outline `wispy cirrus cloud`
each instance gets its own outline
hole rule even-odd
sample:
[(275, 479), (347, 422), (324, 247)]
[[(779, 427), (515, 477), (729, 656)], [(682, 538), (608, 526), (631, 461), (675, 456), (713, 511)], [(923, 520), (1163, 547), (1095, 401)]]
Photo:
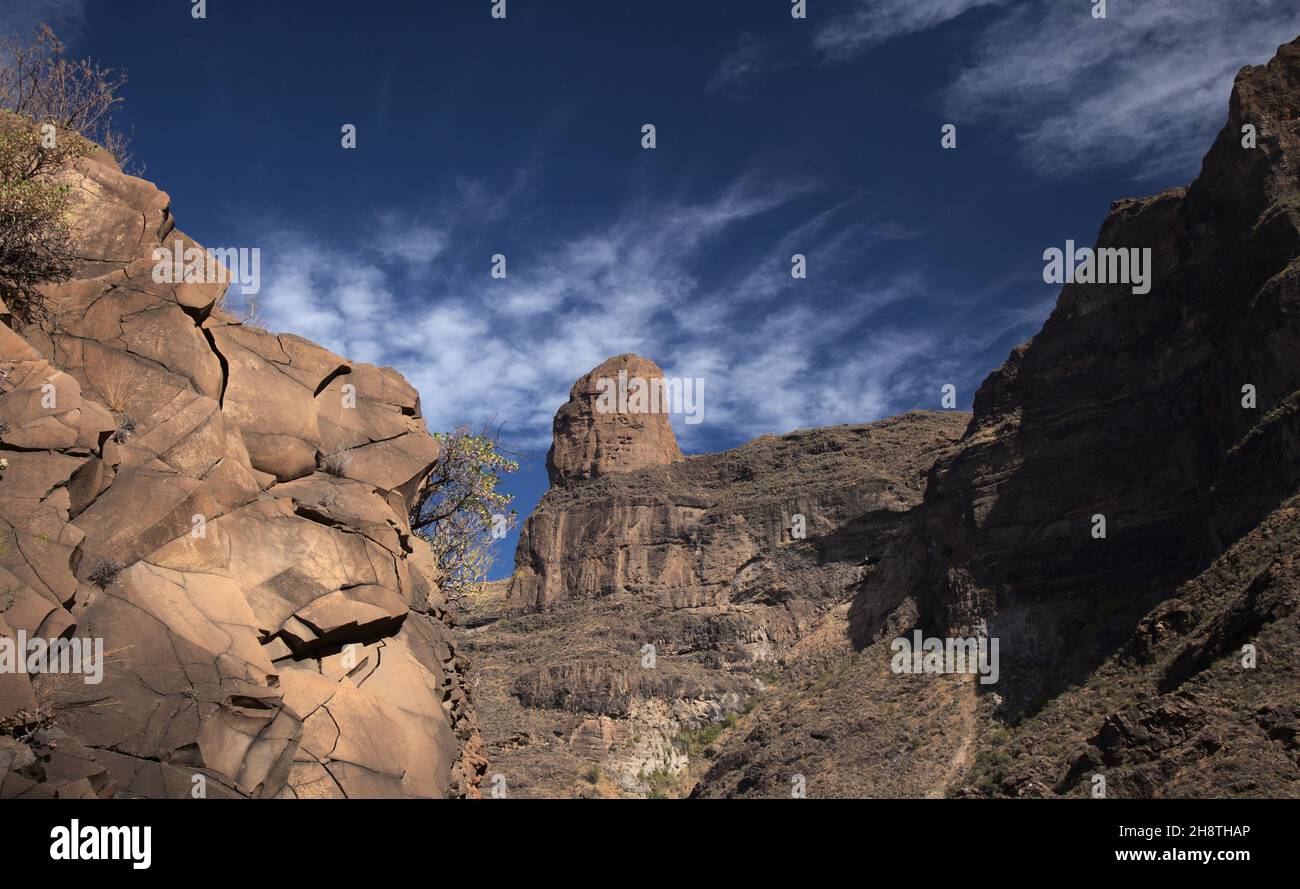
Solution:
[(763, 80), (773, 68), (772, 44), (751, 33), (745, 33), (739, 37), (733, 49), (724, 57), (703, 90), (708, 95), (721, 95), (733, 98), (745, 98), (748, 90)]
[(416, 220), (409, 219), (389, 211), (379, 214), (371, 243), (374, 250), (385, 259), (401, 263), (412, 273), (426, 272), (447, 246), (450, 235), (443, 227)]
[[(397, 367), (418, 387), (431, 428), (450, 428), (465, 422), (505, 421), (507, 437), (525, 450), (543, 450), (549, 442), (552, 417), (575, 379), (611, 355), (634, 351), (653, 358), (671, 375), (705, 380), (705, 422), (699, 426), (673, 421), (687, 450), (712, 450), (759, 434), (840, 422), (862, 422), (915, 406), (917, 388), (938, 389), (923, 383), (953, 350), (944, 343), (970, 326), (953, 312), (940, 324), (932, 314), (909, 321), (878, 321), (876, 313), (902, 303), (930, 299), (932, 289), (918, 272), (863, 275), (854, 263), (874, 242), (857, 199), (841, 199), (808, 214), (803, 224), (759, 239), (752, 228), (820, 193), (814, 185), (750, 176), (698, 201), (630, 201), (616, 217), (554, 239), (510, 260), (509, 278), (495, 281), (488, 273), (491, 246), (472, 231), (441, 227), (436, 219), (385, 215), (374, 230), (394, 234), (394, 245), (363, 236), (342, 247), (277, 221), (255, 226), (263, 253), (263, 284), (258, 313), (270, 329), (297, 332), (349, 358)], [(450, 232), (425, 270), (413, 273), (407, 244), (426, 242), (425, 231)], [(788, 256), (802, 246), (816, 272), (807, 280), (792, 279)], [(713, 280), (718, 253), (743, 248), (721, 281)]]
[(1011, 135), (1026, 162), (1043, 175), (1106, 164), (1134, 164), (1135, 177), (1192, 170), (1222, 122), (1234, 76), (1243, 65), (1268, 61), (1279, 45), (1300, 34), (1300, 7), (1291, 0), (1144, 0), (1140, 3), (1111, 3), (1106, 20), (1092, 18), (1089, 4), (1025, 3), (1013, 7), (979, 34), (973, 59), (947, 91), (943, 103), (955, 120), (994, 120)]
[(1233, 79), (1243, 65), (1265, 63), (1281, 44), (1300, 35), (1300, 8), (1291, 0), (1148, 0), (1110, 3), (1105, 20), (1092, 17), (1093, 3), (1047, 0), (856, 0), (851, 10), (831, 18), (814, 36), (813, 49), (826, 62), (849, 62), (890, 40), (931, 29), (983, 8), (984, 14), (969, 19), (974, 34), (969, 55), (953, 54), (958, 73), (939, 98), (946, 115), (954, 121), (999, 128), (1014, 145), (1021, 159), (1039, 175), (1066, 174), (1103, 166), (1128, 166), (1133, 178), (1191, 174), (1222, 121)]
[(38, 25), (49, 24), (64, 40), (76, 36), (85, 23), (87, 0), (0, 0), (0, 34), (29, 35)]
[(854, 59), (872, 47), (898, 37), (927, 30), (954, 19), (975, 8), (1000, 4), (1001, 0), (855, 0), (850, 11), (834, 16), (815, 33), (814, 46), (828, 61), (845, 61)]

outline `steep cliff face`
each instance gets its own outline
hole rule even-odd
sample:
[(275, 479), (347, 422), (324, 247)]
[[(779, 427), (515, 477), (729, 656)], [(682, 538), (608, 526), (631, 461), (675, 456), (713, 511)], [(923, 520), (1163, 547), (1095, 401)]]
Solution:
[(420, 417), (418, 394), (395, 371), (348, 361), (300, 338), (245, 326), (218, 307), (224, 283), (156, 283), (154, 249), (197, 246), (175, 230), (166, 193), (121, 171), (101, 154), (67, 172), (81, 244), (74, 279), (48, 289), (50, 319), (18, 331), (0, 325), (0, 485), (0, 635), (100, 641), (103, 653), (101, 682), (76, 674), (0, 674), (0, 796), (190, 796), (311, 797), (476, 795), (484, 761), (430, 552), (408, 527), (407, 510), (439, 451)]
[[(1092, 612), (1108, 590), (1135, 598), (1185, 580), (1257, 523), (1300, 483), (1300, 429), (1295, 408), (1300, 382), (1297, 263), (1300, 247), (1300, 124), (1297, 115), (1300, 45), (1290, 44), (1268, 65), (1245, 69), (1237, 79), (1227, 124), (1204, 160), (1202, 172), (1191, 187), (1115, 204), (1098, 237), (1098, 248), (1150, 249), (1154, 267), (1151, 292), (1137, 295), (1129, 285), (1069, 284), (1041, 332), (981, 386), (965, 446), (936, 468), (925, 496), (925, 533), (935, 560), (916, 582), (933, 625), (965, 629), (986, 622), (1020, 642), (1022, 655), (1050, 657), (1071, 630), (1066, 599)], [(1257, 128), (1258, 148), (1242, 147), (1245, 125)], [(1106, 517), (1106, 538), (1092, 536), (1097, 515)]]
[(988, 728), (981, 733), (981, 753), (969, 778), (952, 786), (954, 794), (1026, 797), (1089, 796), (1095, 775), (1103, 775), (1109, 797), (1300, 797), (1300, 686), (1293, 666), (1300, 657), (1300, 574), (1296, 573), (1300, 544), (1300, 498), (1291, 497), (1199, 574), (1142, 618), (1123, 646), (1082, 683), (1055, 697), (1010, 732)]
[[(550, 489), (522, 528), (508, 604), (516, 608), (550, 607), (566, 601), (628, 592), (667, 607), (696, 607), (756, 599), (771, 604), (832, 599), (861, 578), (897, 528), (899, 516), (918, 503), (925, 474), (937, 450), (961, 433), (968, 416), (956, 413), (916, 412), (867, 426), (834, 427), (761, 438), (733, 451), (695, 456), (659, 468), (607, 473), (583, 483)], [(821, 569), (830, 563), (846, 566), (843, 573), (829, 579)]]
[[(1101, 775), (1108, 796), (1294, 796), (1300, 792), (1300, 689), (1294, 670), (1300, 618), (1294, 562), (1300, 459), (1300, 53), (1299, 41), (1282, 47), (1269, 65), (1242, 69), (1225, 125), (1191, 187), (1115, 204), (1098, 237), (1098, 247), (1151, 248), (1155, 271), (1149, 294), (1120, 285), (1068, 284), (1041, 332), (984, 381), (962, 444), (937, 460), (923, 500), (853, 602), (853, 635), (859, 651), (833, 683), (789, 688), (757, 714), (753, 728), (729, 738), (694, 791), (699, 796), (789, 796), (789, 775), (806, 774), (811, 795), (873, 795), (899, 788), (896, 763), (915, 752), (932, 759), (934, 731), (961, 738), (946, 769), (902, 787), (909, 794), (1088, 796)], [(942, 635), (986, 634), (1000, 639), (1001, 679), (992, 689), (940, 675), (923, 682), (888, 674), (890, 637), (914, 626)], [(910, 737), (864, 707), (859, 721), (845, 716), (848, 702), (904, 697), (913, 711), (946, 685), (957, 695)], [(1242, 145), (1246, 125), (1258, 132), (1258, 148)], [(810, 748), (810, 732), (826, 743)]]
[(846, 652), (847, 603), (921, 497), (926, 469), (966, 428), (967, 414), (916, 412), (869, 425), (836, 427), (763, 437), (734, 450), (562, 483), (549, 490), (522, 530), (514, 578), (500, 603), (481, 603), (462, 639), (481, 683), (476, 689), (493, 767), (516, 795), (653, 795), (680, 792), (707, 739), (751, 709), (773, 679), (792, 673), (818, 673)]

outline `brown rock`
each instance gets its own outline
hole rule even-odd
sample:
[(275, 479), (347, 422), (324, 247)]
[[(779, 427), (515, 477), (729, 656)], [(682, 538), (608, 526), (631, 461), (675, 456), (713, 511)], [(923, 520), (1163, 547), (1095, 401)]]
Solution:
[[(752, 705), (771, 672), (808, 679), (822, 674), (850, 649), (844, 628), (850, 600), (921, 500), (926, 473), (937, 457), (961, 438), (969, 414), (917, 412), (867, 425), (833, 427), (760, 438), (734, 450), (567, 483), (550, 489), (522, 529), (514, 574), (499, 602), (485, 596), (473, 605), (461, 643), (482, 678), (474, 698), (494, 769), (513, 776), (512, 795), (547, 796), (583, 794), (643, 796), (664, 791), (646, 779), (685, 781), (687, 764), (702, 751), (688, 748), (714, 724), (735, 720)], [(658, 660), (653, 670), (643, 664), (646, 643), (654, 645)], [(547, 740), (520, 744), (520, 735)]]
[(576, 382), (571, 390), (569, 400), (557, 412), (553, 425), (553, 444), (547, 456), (548, 474), (552, 485), (672, 463), (683, 459), (666, 411), (656, 412), (621, 409), (616, 395), (609, 400), (599, 399), (604, 387), (622, 385), (630, 395), (642, 387), (648, 400), (650, 389), (658, 387), (665, 376), (653, 361), (629, 353), (609, 359)]
[(219, 309), (222, 284), (160, 284), (152, 280), (152, 251), (177, 239), (165, 194), (97, 156), (66, 172), (73, 196), (73, 229), (85, 234), (73, 279), (48, 289), (53, 324), (18, 331), (0, 325), (0, 449), (9, 465), (0, 475), (0, 633), (103, 640), (102, 682), (71, 674), (0, 676), (0, 721), (25, 728), (22, 741), (0, 738), (0, 797), (189, 797), (202, 775), (209, 797), (382, 796), (473, 796), (486, 765), (448, 626), (424, 612), (444, 604), (426, 544), (411, 535), (406, 514), (439, 450), (419, 416), (418, 395), (395, 371), (350, 362), (300, 338), (246, 328)]
[[(574, 481), (548, 491), (523, 527), (507, 607), (516, 608), (548, 607), (567, 601), (630, 592), (669, 607), (718, 605), (744, 598), (750, 590), (772, 583), (772, 562), (782, 547), (792, 544), (792, 516), (804, 516), (807, 541), (825, 537), (856, 518), (853, 542), (839, 541), (836, 556), (859, 544), (852, 561), (880, 554), (903, 513), (919, 502), (924, 475), (937, 453), (965, 430), (968, 414), (916, 412), (866, 426), (842, 426), (760, 438), (730, 452), (689, 457), (668, 465), (610, 474), (581, 483)], [(799, 599), (816, 599), (821, 583), (802, 582)], [(825, 586), (839, 592), (852, 581), (846, 577)], [(819, 559), (809, 548), (809, 557), (815, 565)]]
[[(1105, 774), (1107, 797), (1295, 797), (1300, 790), (1297, 724), (1300, 582), (1295, 556), (1300, 540), (1300, 149), (1300, 40), (1281, 47), (1272, 62), (1239, 72), (1225, 125), (1191, 186), (1112, 205), (1097, 246), (1152, 250), (1151, 292), (1136, 294), (1129, 285), (1068, 284), (1041, 332), (984, 380), (965, 439), (934, 466), (924, 500), (854, 598), (858, 651), (826, 686), (770, 702), (766, 719), (725, 746), (695, 789), (696, 796), (787, 796), (791, 772), (809, 774), (809, 795), (843, 796), (888, 793), (897, 761), (935, 763), (905, 795), (1089, 797), (1094, 773)], [(936, 694), (959, 683), (890, 675), (888, 640), (916, 626), (938, 637), (986, 634), (1000, 642), (1000, 677), (994, 695), (969, 692), (950, 704)], [(899, 722), (862, 702), (894, 702), (892, 713), (938, 712), (899, 738)], [(1242, 146), (1242, 127), (1249, 123), (1259, 130), (1258, 148)], [(934, 751), (934, 735), (965, 740), (948, 751)], [(1105, 537), (1092, 534), (1097, 514), (1106, 518)], [(826, 749), (807, 743), (818, 735), (834, 743)], [(1250, 644), (1259, 662), (1243, 664)]]

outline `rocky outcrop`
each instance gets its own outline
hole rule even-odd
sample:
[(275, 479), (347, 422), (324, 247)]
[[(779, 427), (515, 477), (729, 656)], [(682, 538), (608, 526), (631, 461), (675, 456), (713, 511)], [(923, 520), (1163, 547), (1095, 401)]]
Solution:
[[(866, 426), (835, 427), (760, 438), (732, 451), (694, 456), (664, 467), (614, 474), (550, 489), (522, 528), (508, 605), (515, 608), (551, 607), (569, 600), (628, 592), (666, 607), (716, 606), (751, 600), (798, 609), (798, 603), (826, 603), (863, 578), (897, 528), (899, 517), (919, 502), (924, 476), (938, 450), (961, 434), (967, 414), (916, 412)], [(842, 566), (833, 577), (827, 572), (830, 565)]]
[(1057, 696), (1013, 735), (989, 733), (980, 769), (954, 789), (962, 794), (1020, 797), (1089, 796), (1095, 774), (1104, 776), (1109, 797), (1300, 797), (1300, 693), (1293, 666), (1300, 655), (1300, 498), (1293, 497), (1141, 620), (1125, 644), (1082, 685)]
[(683, 459), (669, 420), (670, 400), (664, 386), (664, 374), (653, 361), (629, 353), (610, 358), (577, 381), (571, 389), (569, 400), (558, 410), (553, 422), (553, 443), (547, 458), (548, 474), (552, 485), (560, 485), (613, 473), (669, 464)]
[(844, 624), (848, 602), (921, 498), (926, 470), (966, 427), (968, 414), (918, 412), (867, 425), (836, 427), (763, 437), (734, 450), (557, 485), (550, 490), (522, 528), (514, 576), (500, 603), (478, 602), (463, 631), (463, 647), (473, 657), (492, 768), (518, 796), (652, 796), (677, 792), (711, 736), (753, 707), (773, 677), (795, 671), (817, 673), (846, 651)]
[(48, 289), (50, 319), (19, 331), (0, 325), (0, 479), (0, 635), (102, 643), (101, 681), (67, 670), (42, 675), (0, 674), (0, 796), (474, 797), (485, 762), (431, 554), (409, 528), (407, 513), (439, 451), (421, 419), (418, 395), (396, 371), (349, 361), (305, 340), (248, 326), (220, 309), (224, 283), (156, 283), (153, 250), (191, 241), (174, 229), (167, 195), (121, 171), (100, 152), (67, 172), (82, 247), (73, 279)]

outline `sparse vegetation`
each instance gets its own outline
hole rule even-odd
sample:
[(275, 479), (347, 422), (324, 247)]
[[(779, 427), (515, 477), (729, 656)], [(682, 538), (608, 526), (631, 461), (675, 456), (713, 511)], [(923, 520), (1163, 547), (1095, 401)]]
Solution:
[(995, 794), (1006, 776), (1013, 759), (1007, 749), (1012, 737), (1011, 731), (1004, 726), (998, 725), (985, 732), (967, 781), (983, 794)]
[(346, 449), (338, 449), (319, 456), (319, 467), (321, 471), (334, 476), (345, 477), (350, 458)]
[(53, 710), (38, 706), (34, 711), (19, 709), (10, 715), (0, 719), (0, 735), (14, 738), (20, 741), (26, 741), (37, 732), (50, 728), (55, 722), (56, 714)]
[(118, 93), (128, 80), (124, 71), (102, 66), (90, 59), (72, 59), (67, 56), (65, 47), (49, 26), (41, 25), (28, 41), (18, 37), (0, 38), (0, 108), (38, 123), (50, 123), (62, 131), (72, 132), (97, 143), (123, 163), (129, 139), (114, 126), (113, 113), (123, 100)]
[(123, 443), (131, 437), (136, 432), (136, 425), (133, 419), (129, 416), (123, 416), (119, 422), (113, 436), (114, 441), (118, 443)]
[(103, 395), (105, 406), (114, 413), (124, 413), (131, 407), (133, 398), (139, 386), (139, 379), (131, 362), (123, 360), (112, 362), (97, 377), (96, 382)]
[(123, 567), (121, 564), (111, 559), (101, 559), (94, 564), (87, 578), (90, 582), (101, 589), (105, 589), (111, 584)]
[(698, 757), (706, 748), (718, 740), (724, 731), (732, 727), (739, 721), (735, 714), (729, 714), (722, 722), (708, 723), (696, 728), (681, 729), (675, 740), (676, 744), (687, 752), (688, 757)]
[(492, 564), (492, 543), (516, 525), (517, 513), (510, 506), (514, 496), (496, 490), (502, 476), (517, 471), (520, 464), (500, 445), (499, 430), (485, 427), (476, 433), (463, 426), (452, 433), (435, 433), (442, 451), (410, 515), (412, 529), (429, 543), (443, 575), (442, 590), (447, 599), (458, 604), (485, 581)]
[(673, 774), (668, 769), (660, 768), (649, 773), (645, 773), (641, 776), (649, 788), (646, 799), (669, 799), (674, 798), (673, 792), (677, 786), (677, 782)]
[(74, 138), (66, 138), (55, 148), (44, 148), (41, 132), (30, 121), (0, 111), (0, 296), (19, 322), (31, 322), (45, 318), (44, 298), (39, 288), (44, 284), (65, 280), (70, 276), (74, 249), (74, 235), (66, 220), (69, 194), (69, 187), (54, 180), (55, 173), (72, 159), (84, 153), (83, 143)]
[(71, 163), (96, 151), (95, 141), (122, 159), (128, 141), (112, 126), (112, 111), (122, 101), (117, 94), (125, 79), (122, 73), (87, 60), (68, 59), (63, 45), (48, 27), (41, 27), (29, 43), (11, 38), (0, 39), (0, 296), (20, 323), (41, 320), (46, 316), (41, 286), (69, 278), (75, 254), (75, 235), (67, 221), (70, 186), (57, 180), (57, 174)]

